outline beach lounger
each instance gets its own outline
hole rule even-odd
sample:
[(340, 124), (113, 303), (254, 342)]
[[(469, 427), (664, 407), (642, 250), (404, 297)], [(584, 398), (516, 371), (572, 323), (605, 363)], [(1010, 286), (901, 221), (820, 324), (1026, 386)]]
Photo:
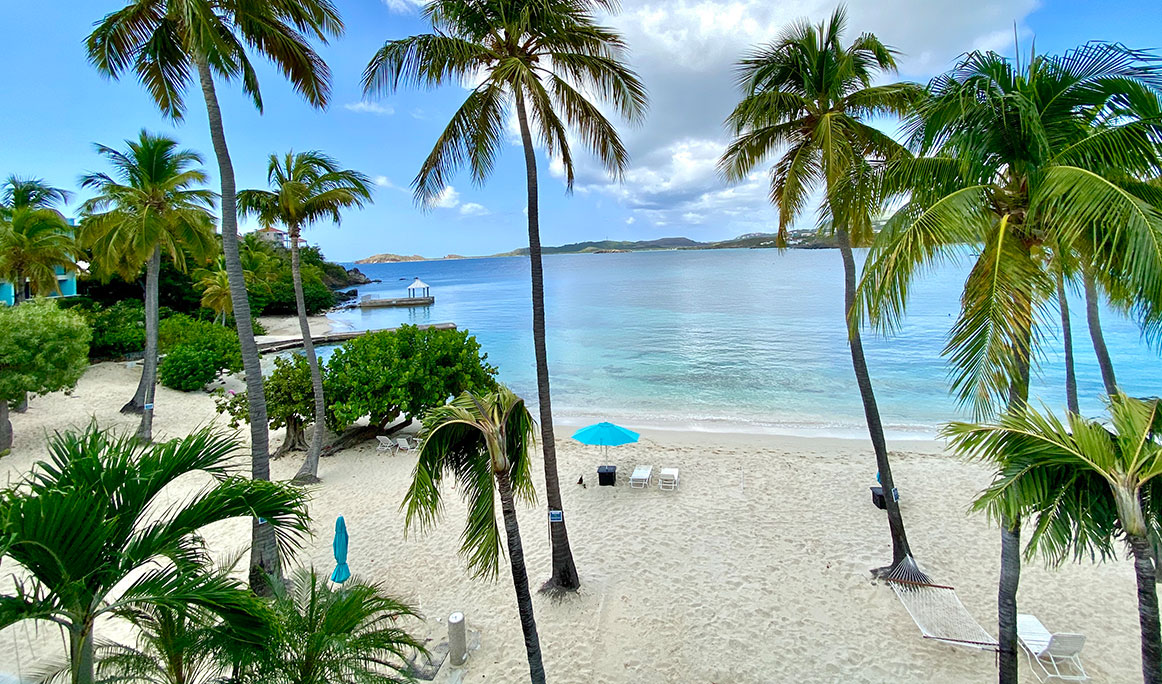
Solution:
[(413, 446), (406, 437), (399, 437), (397, 441), (399, 449), (403, 451), (411, 451), (413, 448)]
[(398, 448), (395, 442), (389, 437), (380, 435), (375, 437), (379, 443), (377, 447), (377, 452), (393, 452)]
[(638, 465), (634, 470), (629, 480), (629, 486), (632, 488), (645, 488), (649, 486), (650, 481), (652, 474), (652, 465)]
[(661, 468), (659, 475), (658, 483), (661, 490), (677, 490), (679, 482), (679, 468)]
[(1085, 641), (1084, 635), (1068, 633), (1051, 633), (1034, 615), (1018, 614), (1017, 619), (1018, 641), (1029, 657), (1031, 666), (1039, 681), (1044, 682), (1051, 679), (1067, 681), (1082, 681), (1088, 679), (1081, 662), (1080, 653)]

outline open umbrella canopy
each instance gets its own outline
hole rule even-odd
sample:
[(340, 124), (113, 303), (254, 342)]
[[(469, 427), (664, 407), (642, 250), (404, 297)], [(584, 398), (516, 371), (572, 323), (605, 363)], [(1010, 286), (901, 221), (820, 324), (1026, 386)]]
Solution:
[(638, 433), (623, 427), (607, 422), (602, 422), (579, 429), (572, 435), (573, 439), (587, 445), (616, 446), (637, 442), (639, 438)]
[(344, 518), (340, 515), (337, 519), (333, 544), (334, 555), (337, 565), (330, 579), (334, 582), (338, 583), (342, 583), (351, 577), (351, 573), (347, 563), (348, 542), (349, 540)]

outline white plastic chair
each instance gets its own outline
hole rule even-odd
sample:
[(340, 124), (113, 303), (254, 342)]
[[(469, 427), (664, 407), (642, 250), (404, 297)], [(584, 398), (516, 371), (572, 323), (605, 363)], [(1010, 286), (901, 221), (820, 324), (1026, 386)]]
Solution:
[(659, 488), (662, 490), (672, 491), (677, 489), (679, 484), (679, 468), (661, 468), (658, 480)]
[(399, 449), (403, 451), (411, 451), (413, 448), (413, 446), (406, 437), (401, 437), (396, 440), (398, 444)]
[(1030, 660), (1031, 667), (1040, 682), (1052, 679), (1067, 681), (1083, 681), (1088, 679), (1079, 656), (1085, 641), (1085, 635), (1070, 633), (1051, 633), (1034, 615), (1018, 614), (1017, 619), (1018, 639)]
[(377, 452), (393, 452), (398, 448), (395, 442), (394, 443), (390, 437), (380, 435), (375, 437), (379, 443), (377, 447)]
[(645, 488), (649, 486), (650, 481), (652, 474), (652, 465), (637, 465), (629, 479), (629, 486), (632, 488)]

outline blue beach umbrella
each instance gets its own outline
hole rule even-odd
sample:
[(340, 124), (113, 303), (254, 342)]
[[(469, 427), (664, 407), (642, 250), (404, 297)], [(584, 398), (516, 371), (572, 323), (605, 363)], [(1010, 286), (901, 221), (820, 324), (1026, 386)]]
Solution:
[(333, 543), (333, 547), (334, 555), (337, 565), (331, 576), (331, 581), (338, 583), (342, 583), (351, 577), (351, 573), (347, 563), (348, 543), (349, 539), (344, 518), (340, 515), (337, 519), (335, 529), (335, 535)]
[(572, 435), (572, 439), (587, 445), (599, 445), (604, 447), (613, 446), (618, 446), (637, 442), (639, 438), (639, 433), (609, 422), (602, 422), (579, 429)]

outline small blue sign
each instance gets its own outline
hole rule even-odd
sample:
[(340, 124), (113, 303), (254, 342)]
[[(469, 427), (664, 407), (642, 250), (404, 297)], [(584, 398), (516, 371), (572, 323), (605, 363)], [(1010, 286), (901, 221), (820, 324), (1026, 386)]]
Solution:
[(154, 406), (154, 404), (150, 403), (148, 403), (144, 405), (144, 410), (149, 411), (153, 410)]
[(549, 510), (549, 523), (558, 523), (563, 522), (563, 511), (559, 510)]

